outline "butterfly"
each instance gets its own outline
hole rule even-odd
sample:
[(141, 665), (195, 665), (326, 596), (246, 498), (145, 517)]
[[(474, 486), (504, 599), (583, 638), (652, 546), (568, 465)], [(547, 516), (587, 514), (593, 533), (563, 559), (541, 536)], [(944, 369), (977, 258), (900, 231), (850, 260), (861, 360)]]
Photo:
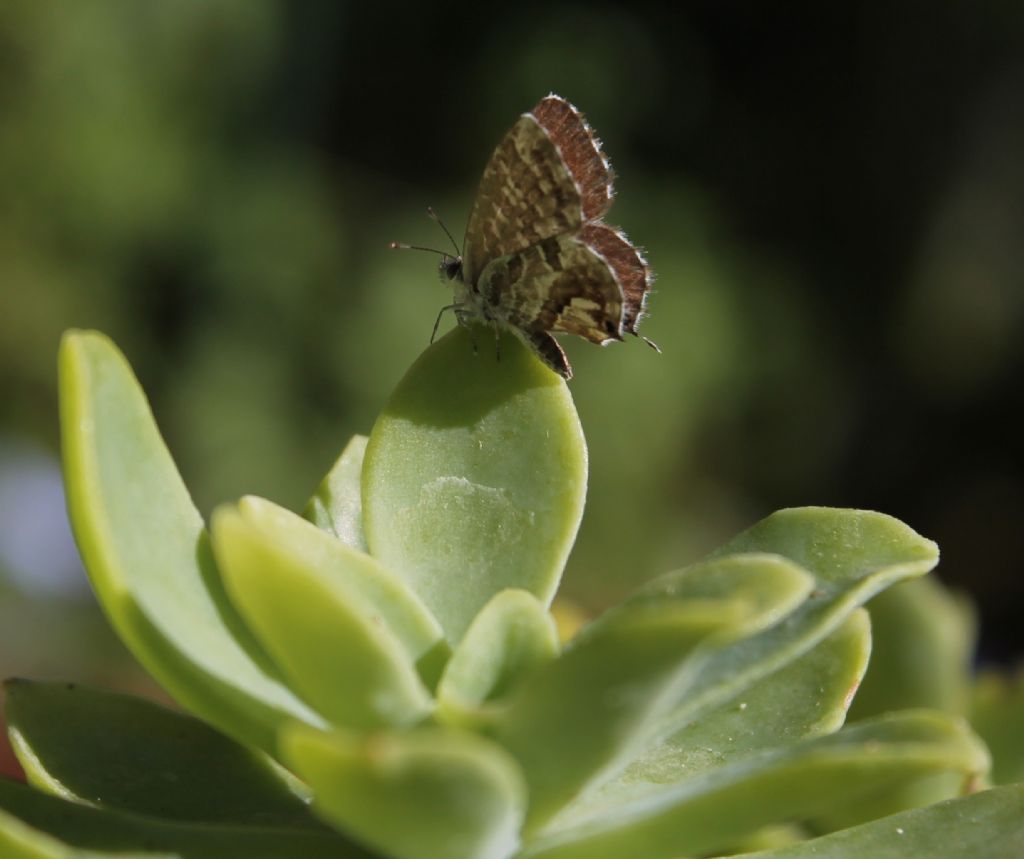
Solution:
[(441, 254), (440, 272), (454, 287), (453, 303), (443, 308), (434, 327), (434, 335), (444, 311), (453, 311), (460, 325), (476, 321), (513, 332), (549, 367), (565, 379), (573, 377), (570, 363), (553, 334), (572, 333), (600, 345), (623, 340), (626, 333), (636, 335), (654, 278), (642, 253), (620, 230), (602, 221), (613, 200), (613, 173), (599, 143), (581, 112), (566, 100), (552, 93), (519, 118), (494, 150), (481, 178), (461, 249), (441, 223), (456, 249), (455, 254), (393, 242), (390, 247), (430, 250)]

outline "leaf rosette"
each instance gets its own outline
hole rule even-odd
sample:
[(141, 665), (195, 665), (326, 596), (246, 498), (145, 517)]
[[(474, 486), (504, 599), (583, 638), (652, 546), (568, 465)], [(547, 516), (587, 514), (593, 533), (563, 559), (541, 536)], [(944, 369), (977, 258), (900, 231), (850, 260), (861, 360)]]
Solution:
[[(968, 856), (979, 844), (977, 827), (956, 825), (961, 814), (985, 823), (1012, 856), (1024, 838), (1019, 787), (954, 797), (986, 779), (988, 751), (963, 720), (933, 708), (880, 712), (846, 725), (846, 715), (868, 663), (872, 630), (864, 604), (885, 588), (925, 575), (937, 562), (936, 546), (893, 518), (866, 511), (807, 508), (780, 510), (701, 561), (653, 580), (562, 643), (550, 609), (583, 512), (588, 469), (584, 437), (567, 386), (513, 338), (503, 338), (499, 355), (473, 352), (470, 331), (456, 330), (428, 349), (403, 378), (367, 438), (352, 439), (300, 515), (252, 496), (215, 509), (208, 526), (195, 509), (127, 361), (104, 335), (76, 331), (65, 336), (60, 356), (63, 445), (70, 518), (94, 589), (113, 627), (138, 659), (189, 714), (124, 696), (68, 685), (13, 681), (7, 685), (8, 729), (31, 786), (0, 782), (0, 850), (13, 857), (180, 856), (392, 857), (396, 859), (549, 859), (724, 855), (765, 848), (759, 856), (882, 856), (886, 832), (901, 831), (901, 855)], [(912, 796), (946, 801), (915, 809)]]

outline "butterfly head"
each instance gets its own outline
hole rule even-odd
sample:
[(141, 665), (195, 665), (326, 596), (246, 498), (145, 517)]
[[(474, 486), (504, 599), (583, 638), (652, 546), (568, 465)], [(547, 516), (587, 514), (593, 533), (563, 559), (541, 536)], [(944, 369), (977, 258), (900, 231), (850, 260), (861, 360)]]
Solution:
[(445, 255), (439, 264), (439, 271), (442, 281), (451, 281), (456, 280), (461, 281), (463, 276), (463, 259), (461, 255), (457, 256), (451, 256)]
[(447, 282), (456, 280), (461, 282), (463, 278), (463, 256), (458, 244), (450, 232), (433, 209), (428, 207), (428, 214), (441, 228), (452, 244), (455, 251), (454, 255), (448, 252), (434, 248), (407, 244), (400, 242), (390, 242), (389, 247), (393, 249), (413, 249), (438, 254), (441, 258), (438, 269), (442, 281)]

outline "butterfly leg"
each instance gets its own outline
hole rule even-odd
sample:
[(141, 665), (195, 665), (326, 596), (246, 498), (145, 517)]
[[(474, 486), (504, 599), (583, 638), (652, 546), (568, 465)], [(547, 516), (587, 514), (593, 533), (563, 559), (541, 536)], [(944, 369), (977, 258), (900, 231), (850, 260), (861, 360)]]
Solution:
[(430, 340), (430, 345), (434, 342), (443, 314), (448, 311), (454, 312), (460, 324), (464, 324), (460, 316), (459, 312), (463, 305), (458, 303), (442, 306), (437, 316), (432, 332)]
[(492, 325), (495, 341), (495, 353), (496, 361), (500, 364), (501, 356), (501, 332), (497, 323), (493, 323)]
[(470, 337), (472, 347), (474, 355), (478, 355), (478, 348), (473, 326), (469, 325), (468, 320), (473, 319), (475, 315), (472, 311), (465, 309), (465, 305), (461, 304), (451, 306), (460, 326), (466, 329)]

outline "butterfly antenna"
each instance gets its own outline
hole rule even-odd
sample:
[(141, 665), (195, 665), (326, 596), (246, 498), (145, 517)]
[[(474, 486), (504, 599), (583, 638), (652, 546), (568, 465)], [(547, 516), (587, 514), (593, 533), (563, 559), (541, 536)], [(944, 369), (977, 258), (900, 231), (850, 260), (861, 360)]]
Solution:
[(439, 224), (439, 225), (448, 237), (456, 251), (456, 256), (460, 257), (462, 252), (458, 244), (447, 227), (442, 220), (433, 209), (432, 207), (428, 207), (427, 210), (429, 217)]
[(450, 253), (433, 248), (418, 246), (396, 241), (392, 241), (387, 245), (391, 249), (409, 249), (438, 254), (447, 260), (453, 258)]

